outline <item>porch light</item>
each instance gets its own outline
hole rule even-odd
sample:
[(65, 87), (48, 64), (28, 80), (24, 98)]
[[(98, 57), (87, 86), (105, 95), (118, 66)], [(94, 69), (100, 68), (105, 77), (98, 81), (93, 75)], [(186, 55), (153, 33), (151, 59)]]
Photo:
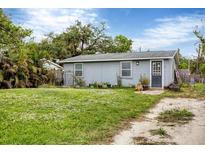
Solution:
[(139, 61), (136, 61), (136, 65), (139, 65)]

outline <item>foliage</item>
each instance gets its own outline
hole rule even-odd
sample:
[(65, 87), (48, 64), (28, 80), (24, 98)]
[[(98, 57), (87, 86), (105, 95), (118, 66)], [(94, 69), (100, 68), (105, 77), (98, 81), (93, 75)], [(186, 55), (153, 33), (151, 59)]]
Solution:
[(198, 98), (205, 99), (205, 84), (200, 84), (198, 83), (194, 85), (195, 86), (191, 88), (190, 86), (182, 86), (180, 91), (179, 92), (175, 92), (168, 90), (170, 91), (164, 91), (166, 92), (162, 95), (165, 97), (180, 97), (193, 98), (200, 99)]
[(132, 40), (127, 38), (128, 37), (126, 37), (122, 35), (117, 35), (114, 39), (114, 48), (116, 48), (112, 51), (110, 52), (121, 52), (119, 53), (129, 51), (131, 50), (132, 43)]
[(91, 24), (87, 24), (83, 25), (80, 21), (75, 21), (77, 22), (73, 25), (67, 28), (66, 31), (60, 34), (56, 34), (52, 33), (48, 34), (46, 39), (45, 39), (39, 44), (41, 49), (47, 51), (51, 54), (52, 54), (54, 58), (58, 59), (62, 59), (79, 55), (84, 54), (93, 54), (97, 52), (103, 53), (112, 52), (127, 52), (131, 50), (132, 42), (132, 40), (131, 40), (126, 37), (122, 35), (118, 35), (113, 40), (112, 37), (106, 35), (105, 32), (106, 28), (105, 23), (101, 23), (99, 26), (95, 26)]
[(74, 76), (75, 85), (81, 87), (85, 87), (86, 85), (85, 81), (80, 77), (78, 77)]
[(24, 41), (23, 41), (26, 37), (30, 36), (31, 32), (31, 30), (25, 29), (20, 26), (14, 25), (10, 19), (4, 14), (2, 9), (0, 9), (0, 50), (1, 48), (0, 52), (4, 53), (2, 54), (10, 55), (16, 53), (18, 53), (24, 43)]
[(193, 113), (185, 109), (170, 109), (172, 110), (167, 110), (163, 112), (161, 112), (159, 116), (157, 118), (159, 121), (164, 122), (172, 122), (185, 123), (192, 119), (194, 115)]
[(205, 61), (205, 37), (201, 30), (200, 30), (199, 26), (196, 26), (196, 28), (193, 32), (196, 37), (197, 37), (199, 41), (198, 42), (198, 48), (196, 50), (197, 54), (196, 63), (196, 72), (197, 74), (201, 74), (202, 72), (200, 65), (204, 63)]
[(50, 56), (46, 50), (39, 50), (38, 43), (33, 42), (29, 39), (29, 35), (30, 37), (32, 31), (28, 29), (25, 29), (12, 23), (12, 21), (4, 14), (2, 9), (0, 9), (0, 66), (0, 82), (2, 82), (0, 88), (6, 88), (14, 87), (18, 88), (29, 87), (37, 87), (42, 84), (49, 82), (50, 84), (51, 76), (52, 72), (44, 70), (41, 60), (43, 58), (49, 58)]
[[(53, 71), (48, 71), (43, 68), (42, 59), (49, 59), (53, 61), (83, 54), (93, 54), (97, 52), (105, 53), (106, 52), (127, 52), (131, 50), (132, 41), (123, 35), (119, 35), (114, 38), (106, 35), (106, 27), (105, 23), (101, 23), (101, 24), (97, 26), (90, 24), (82, 24), (79, 20), (73, 25), (69, 26), (65, 31), (59, 34), (49, 33), (46, 38), (39, 42), (35, 42), (31, 37), (32, 31), (16, 25), (11, 21), (9, 17), (5, 15), (2, 9), (0, 9), (0, 74), (0, 83), (4, 80), (9, 82), (12, 87), (37, 87), (42, 84), (55, 84), (55, 76)], [(82, 86), (84, 83), (80, 80), (77, 79), (78, 84)]]
[(189, 66), (189, 59), (184, 57), (179, 53), (179, 66), (178, 64), (179, 69), (188, 69), (189, 68), (188, 64)]
[(97, 81), (89, 85), (89, 87), (98, 88), (111, 88), (111, 84), (108, 82), (97, 82)]
[(198, 62), (198, 58), (192, 58), (192, 59), (180, 56), (179, 59), (179, 69), (189, 69), (192, 74), (198, 74), (202, 76), (205, 76), (205, 60), (202, 60), (202, 58), (199, 65)]
[(160, 127), (161, 128), (155, 129), (150, 130), (150, 133), (153, 135), (159, 135), (163, 137), (168, 136), (170, 135), (168, 135), (166, 130)]
[(140, 77), (139, 82), (143, 85), (149, 85), (149, 78), (144, 75), (140, 75)]

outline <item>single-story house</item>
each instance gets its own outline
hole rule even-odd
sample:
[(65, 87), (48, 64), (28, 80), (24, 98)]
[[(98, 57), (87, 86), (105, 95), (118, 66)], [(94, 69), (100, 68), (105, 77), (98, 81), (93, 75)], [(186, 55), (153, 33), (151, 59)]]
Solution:
[(140, 52), (118, 53), (97, 54), (91, 55), (82, 55), (65, 59), (59, 62), (59, 63), (63, 64), (64, 70), (64, 85), (69, 86), (75, 84), (74, 77), (79, 77), (83, 79), (87, 85), (91, 84), (95, 82), (108, 82), (112, 85), (118, 85), (118, 78), (120, 78), (122, 86), (131, 86), (136, 85), (139, 81), (141, 75), (145, 76), (149, 79), (150, 83), (150, 87), (158, 87), (163, 88), (173, 82), (175, 78), (175, 70), (177, 69), (178, 61), (178, 50), (173, 50), (171, 51), (152, 51)]

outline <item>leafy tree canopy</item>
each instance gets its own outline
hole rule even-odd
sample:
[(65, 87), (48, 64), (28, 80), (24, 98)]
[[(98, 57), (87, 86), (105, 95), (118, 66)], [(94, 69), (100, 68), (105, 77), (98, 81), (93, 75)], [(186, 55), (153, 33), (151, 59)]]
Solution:
[(57, 35), (53, 33), (48, 34), (46, 39), (43, 40), (39, 45), (40, 45), (42, 50), (49, 50), (49, 51), (54, 57), (55, 58), (61, 59), (65, 58), (79, 55), (84, 54), (93, 54), (97, 52), (103, 53), (112, 52), (127, 52), (131, 50), (132, 42), (132, 40), (131, 40), (126, 37), (122, 35), (117, 35), (114, 39), (111, 37), (106, 35), (105, 32), (106, 28), (105, 23), (101, 23), (99, 26), (95, 26), (91, 24), (87, 24), (83, 25), (80, 21), (75, 21), (77, 22), (73, 25), (67, 28), (65, 32), (62, 33)]

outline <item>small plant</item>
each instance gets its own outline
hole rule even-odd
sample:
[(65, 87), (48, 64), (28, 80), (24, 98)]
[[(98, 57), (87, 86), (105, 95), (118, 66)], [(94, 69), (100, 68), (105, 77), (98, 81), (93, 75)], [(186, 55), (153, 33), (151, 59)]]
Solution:
[(140, 75), (140, 77), (139, 81), (142, 85), (143, 86), (143, 90), (148, 90), (149, 88), (149, 79), (144, 75)]
[(108, 88), (106, 84), (104, 84), (103, 83), (102, 88)]
[(91, 86), (95, 88), (111, 88), (111, 84), (108, 82), (95, 82), (91, 84), (89, 84), (89, 87), (91, 87)]
[(98, 88), (102, 88), (103, 84), (104, 83), (99, 82), (98, 84)]
[(144, 75), (140, 75), (140, 77), (139, 82), (143, 85), (149, 85), (149, 79)]
[(84, 87), (86, 85), (84, 80), (82, 78), (78, 77), (74, 77), (75, 83), (77, 87)]
[(154, 129), (150, 130), (150, 133), (153, 135), (159, 135), (163, 137), (168, 136), (170, 135), (168, 135), (166, 130), (162, 128), (158, 128), (160, 129)]
[(107, 82), (106, 82), (103, 84), (107, 85), (108, 88), (111, 88), (111, 83)]
[(158, 117), (157, 116), (158, 121), (165, 122), (172, 122), (185, 123), (192, 119), (194, 115), (193, 113), (185, 109), (179, 110), (181, 109), (174, 109), (170, 110), (167, 110), (163, 112), (162, 111)]

